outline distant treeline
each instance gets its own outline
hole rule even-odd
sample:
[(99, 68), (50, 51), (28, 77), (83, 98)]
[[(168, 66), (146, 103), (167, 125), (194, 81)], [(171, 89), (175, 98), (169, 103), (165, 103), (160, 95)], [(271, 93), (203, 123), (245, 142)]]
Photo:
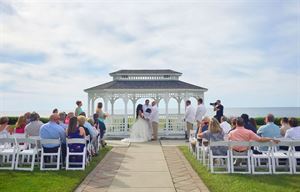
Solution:
[[(264, 125), (265, 123), (264, 121), (265, 117), (258, 117), (254, 118), (256, 121), (257, 125)], [(16, 124), (18, 117), (12, 116), (13, 117), (9, 117), (9, 124), (12, 125)], [(280, 125), (280, 121), (282, 117), (277, 117), (279, 118), (275, 118), (275, 124)], [(49, 120), (49, 118), (45, 118), (43, 117), (39, 119), (44, 123), (47, 123)], [(297, 118), (300, 123), (300, 117)]]

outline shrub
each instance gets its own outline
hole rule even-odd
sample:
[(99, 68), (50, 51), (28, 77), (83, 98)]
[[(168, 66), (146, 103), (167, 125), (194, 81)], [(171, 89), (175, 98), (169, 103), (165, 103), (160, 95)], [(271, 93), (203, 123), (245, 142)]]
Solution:
[[(16, 116), (12, 116), (8, 117), (9, 119), (9, 125), (15, 125), (18, 119), (18, 117)], [(44, 123), (47, 123), (49, 120), (49, 118), (47, 118), (41, 117), (40, 120), (41, 121)]]

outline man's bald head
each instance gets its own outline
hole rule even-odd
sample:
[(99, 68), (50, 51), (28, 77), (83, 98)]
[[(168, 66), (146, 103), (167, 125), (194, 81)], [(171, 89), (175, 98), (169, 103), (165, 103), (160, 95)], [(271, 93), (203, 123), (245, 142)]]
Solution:
[(49, 118), (51, 122), (58, 122), (60, 118), (59, 119), (59, 115), (54, 113), (54, 114), (51, 115), (50, 118)]

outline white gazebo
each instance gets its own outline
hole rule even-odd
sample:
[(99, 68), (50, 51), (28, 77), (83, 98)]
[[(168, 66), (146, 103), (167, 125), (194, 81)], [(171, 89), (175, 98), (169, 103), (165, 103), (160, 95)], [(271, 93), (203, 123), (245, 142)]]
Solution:
[[(108, 105), (110, 102), (111, 108), (110, 115), (106, 122), (107, 127), (106, 136), (113, 137), (126, 137), (134, 120), (135, 114), (135, 110), (130, 115), (128, 112), (128, 103), (131, 99), (133, 106), (134, 110), (138, 99), (145, 98), (156, 100), (159, 106), (160, 100), (164, 101), (166, 110), (165, 114), (160, 114), (160, 124), (159, 135), (162, 137), (180, 137), (184, 136), (184, 130), (185, 128), (183, 120), (181, 105), (182, 100), (187, 100), (192, 97), (196, 99), (200, 98), (204, 98), (204, 93), (208, 90), (205, 88), (190, 84), (179, 80), (179, 77), (183, 74), (172, 70), (120, 70), (109, 74), (113, 77), (113, 81), (109, 82), (83, 90), (88, 93), (88, 116), (92, 115), (95, 111), (95, 101), (100, 98), (102, 98), (104, 102), (104, 110), (108, 111)], [(116, 100), (121, 98), (124, 102), (124, 115), (114, 115), (114, 104)], [(169, 99), (174, 98), (178, 104), (178, 114), (169, 114)]]

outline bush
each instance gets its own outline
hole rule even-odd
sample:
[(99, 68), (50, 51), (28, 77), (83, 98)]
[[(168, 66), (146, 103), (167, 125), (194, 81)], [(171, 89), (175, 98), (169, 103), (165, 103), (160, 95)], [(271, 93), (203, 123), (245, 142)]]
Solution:
[[(265, 117), (257, 117), (255, 118), (257, 125), (259, 125), (260, 126), (265, 124), (265, 120), (264, 122)], [(279, 127), (280, 126), (280, 122), (282, 117), (277, 117), (279, 118), (275, 118), (275, 125), (276, 123)], [(298, 122), (299, 124), (300, 122), (300, 117), (297, 118)]]
[[(9, 118), (9, 125), (15, 125), (18, 119), (18, 117), (16, 116), (7, 117)], [(49, 120), (49, 118), (47, 118), (41, 117), (40, 120), (41, 121), (44, 123), (47, 123)]]

